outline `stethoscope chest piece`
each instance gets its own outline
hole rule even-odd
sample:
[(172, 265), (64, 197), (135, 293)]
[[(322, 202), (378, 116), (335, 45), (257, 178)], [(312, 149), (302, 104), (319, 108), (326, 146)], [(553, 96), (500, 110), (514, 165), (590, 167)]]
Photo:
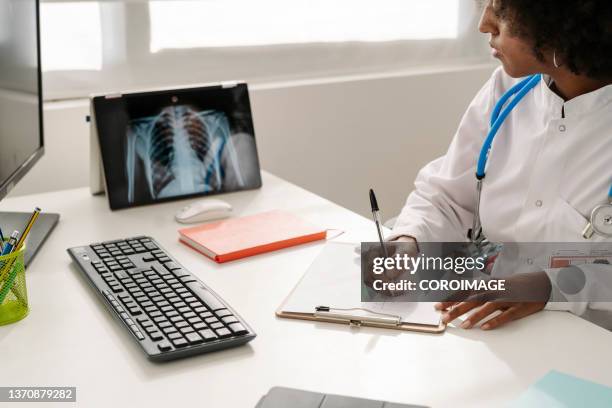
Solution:
[(589, 239), (596, 233), (604, 237), (612, 237), (612, 203), (597, 206), (592, 211), (590, 221), (585, 228), (583, 232), (583, 236), (585, 239)]

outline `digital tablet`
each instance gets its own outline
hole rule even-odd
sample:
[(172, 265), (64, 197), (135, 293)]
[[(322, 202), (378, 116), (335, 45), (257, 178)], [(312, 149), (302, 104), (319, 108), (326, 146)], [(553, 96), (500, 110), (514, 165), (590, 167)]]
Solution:
[(235, 83), (228, 85), (222, 85), (97, 96), (92, 98), (93, 111), (103, 165), (106, 190), (111, 210), (178, 199), (259, 188), (262, 184), (247, 84), (243, 83)]

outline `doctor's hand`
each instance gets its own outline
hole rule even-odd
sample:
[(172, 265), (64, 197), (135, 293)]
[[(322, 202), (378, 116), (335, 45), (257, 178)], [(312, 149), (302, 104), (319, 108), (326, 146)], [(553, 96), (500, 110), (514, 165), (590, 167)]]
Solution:
[(483, 296), (475, 295), (462, 302), (441, 302), (436, 304), (435, 308), (444, 312), (442, 316), (442, 322), (448, 323), (465, 314), (472, 311), (459, 327), (468, 330), (481, 321), (485, 322), (479, 327), (484, 330), (489, 330), (530, 315), (543, 310), (550, 296), (551, 290), (551, 283), (545, 272), (518, 274), (505, 279), (510, 296), (519, 299), (527, 299), (531, 301), (508, 301), (501, 298), (497, 299), (489, 294)]
[[(410, 237), (401, 237), (396, 240), (385, 242), (385, 246), (389, 257), (395, 257), (398, 253), (401, 257), (405, 254), (411, 257), (418, 256), (418, 248), (415, 239)], [(376, 280), (380, 280), (384, 283), (390, 283), (399, 281), (406, 272), (397, 270), (393, 268), (386, 268), (382, 274), (374, 274), (372, 268), (367, 268), (364, 272), (363, 281), (367, 287), (372, 288)], [(366, 253), (361, 254), (367, 265), (373, 265), (374, 258), (383, 256), (380, 246), (376, 245), (371, 247)], [(378, 291), (376, 292), (386, 296), (395, 297), (403, 294), (403, 291)]]

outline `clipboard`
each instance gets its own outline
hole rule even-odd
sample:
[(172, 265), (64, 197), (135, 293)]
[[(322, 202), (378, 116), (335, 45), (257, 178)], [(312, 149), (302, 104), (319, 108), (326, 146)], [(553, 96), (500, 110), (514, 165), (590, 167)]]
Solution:
[(446, 328), (438, 313), (433, 310), (433, 304), (427, 304), (411, 302), (361, 302), (360, 285), (361, 276), (360, 257), (355, 252), (356, 243), (327, 242), (320, 254), (310, 266), (300, 281), (276, 311), (278, 317), (349, 325), (353, 327), (373, 327), (436, 334), (444, 332)]

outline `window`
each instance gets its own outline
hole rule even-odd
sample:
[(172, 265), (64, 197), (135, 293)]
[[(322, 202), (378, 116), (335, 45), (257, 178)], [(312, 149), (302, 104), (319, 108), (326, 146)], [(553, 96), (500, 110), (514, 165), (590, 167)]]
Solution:
[(242, 79), (252, 84), (400, 71), (416, 67), (443, 67), (486, 62), (490, 60), (487, 41), (477, 30), (479, 12), (475, 0), (137, 0), (41, 0), (41, 32), (45, 99), (82, 98), (94, 93)]
[(188, 1), (156, 0), (150, 2), (151, 39), (150, 47), (151, 53), (166, 49), (209, 47), (239, 47), (293, 44), (346, 42), (352, 41), (369, 42), (434, 39), (450, 39), (458, 37), (459, 9), (459, 0), (257, 0), (218, 0)]
[(44, 71), (100, 70), (102, 66), (102, 40), (100, 6), (98, 2), (54, 2), (52, 3), (42, 3), (40, 8), (42, 55), (42, 67)]

